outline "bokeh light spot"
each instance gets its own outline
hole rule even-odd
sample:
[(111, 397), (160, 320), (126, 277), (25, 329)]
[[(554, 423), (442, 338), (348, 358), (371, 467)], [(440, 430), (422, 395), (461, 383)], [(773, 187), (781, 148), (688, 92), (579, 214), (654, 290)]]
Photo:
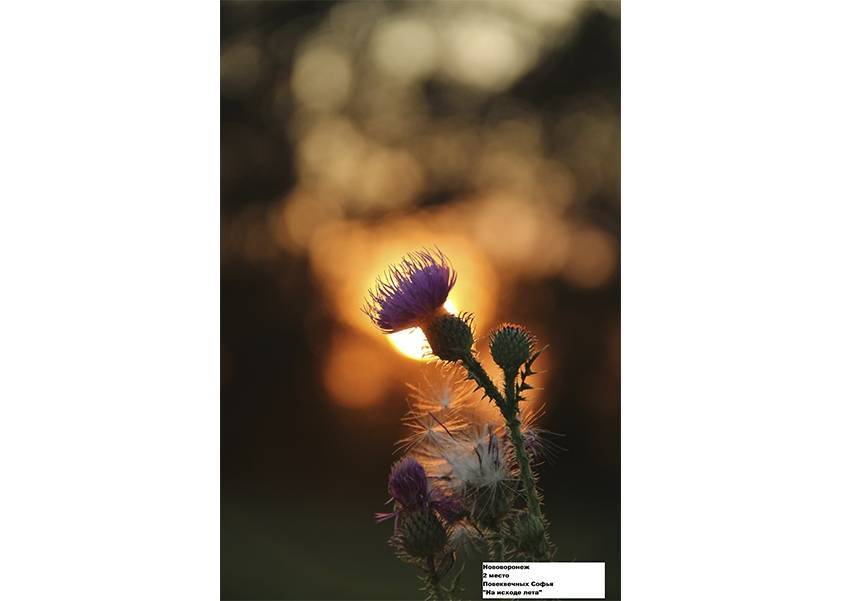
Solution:
[(350, 92), (353, 76), (351, 65), (347, 56), (338, 49), (325, 46), (318, 46), (305, 51), (296, 61), (292, 75), (292, 89), (297, 99), (308, 108), (319, 111), (330, 111), (339, 109), (345, 102)]
[(380, 353), (370, 339), (348, 332), (343, 332), (335, 337), (324, 368), (325, 385), (334, 400), (343, 407), (359, 409), (369, 407), (381, 401), (388, 386), (389, 379), (388, 365), (381, 360)]
[(391, 77), (409, 81), (426, 77), (434, 71), (437, 65), (437, 39), (434, 30), (422, 19), (404, 17), (382, 22), (375, 31), (372, 41), (372, 53), (376, 65)]

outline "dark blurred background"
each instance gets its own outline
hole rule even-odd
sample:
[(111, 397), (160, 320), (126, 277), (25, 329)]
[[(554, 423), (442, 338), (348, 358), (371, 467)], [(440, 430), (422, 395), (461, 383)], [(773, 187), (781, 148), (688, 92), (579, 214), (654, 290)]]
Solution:
[[(421, 335), (412, 331), (388, 338), (377, 333), (359, 309), (375, 275), (407, 251), (436, 244), (452, 259), (460, 278), (451, 298), (452, 308), (474, 312), (480, 336), (502, 320), (522, 322), (552, 346), (539, 363), (547, 372), (533, 402), (547, 406), (541, 426), (565, 434), (565, 453), (539, 470), (558, 561), (606, 561), (607, 599), (619, 598), (620, 541), (619, 372), (619, 128), (620, 36), (619, 3), (514, 0), (510, 2), (223, 2), (221, 6), (222, 390), (222, 583), (222, 599), (420, 599), (414, 569), (396, 560), (387, 544), (390, 528), (371, 520), (387, 499), (385, 483), (405, 406), (405, 383), (419, 377)], [(480, 598), (479, 571), (466, 571), (467, 598)]]

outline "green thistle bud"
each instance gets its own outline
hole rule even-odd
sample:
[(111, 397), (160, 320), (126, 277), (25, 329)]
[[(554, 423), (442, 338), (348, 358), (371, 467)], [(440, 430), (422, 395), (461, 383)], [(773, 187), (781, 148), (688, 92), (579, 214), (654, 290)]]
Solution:
[(463, 314), (459, 316), (443, 313), (431, 320), (422, 327), (432, 351), (439, 358), (446, 361), (455, 361), (463, 358), (471, 354), (474, 341), (473, 331), (471, 324), (471, 315)]
[(546, 526), (542, 519), (524, 512), (520, 512), (513, 521), (509, 530), (509, 542), (514, 549), (528, 557), (548, 557), (554, 551), (546, 536)]
[(431, 509), (424, 509), (407, 513), (401, 518), (398, 539), (403, 550), (408, 554), (415, 557), (428, 557), (441, 551), (447, 543), (447, 532), (439, 519)]
[(490, 336), (490, 350), (495, 363), (508, 373), (515, 373), (523, 364), (528, 361), (534, 350), (535, 339), (524, 327), (514, 324), (503, 324), (494, 330)]
[(530, 549), (540, 545), (543, 540), (544, 534), (544, 527), (539, 519), (524, 513), (519, 516), (515, 523), (514, 532), (517, 539), (517, 543), (520, 548)]

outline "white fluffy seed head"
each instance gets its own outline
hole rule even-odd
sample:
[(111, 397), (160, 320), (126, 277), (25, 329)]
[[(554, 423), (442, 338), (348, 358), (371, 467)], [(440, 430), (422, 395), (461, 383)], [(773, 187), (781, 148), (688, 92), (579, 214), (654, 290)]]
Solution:
[(450, 469), (450, 474), (454, 487), (458, 488), (495, 486), (512, 478), (505, 456), (502, 452), (499, 438), (489, 426), (484, 437), (478, 441), (472, 436), (457, 438), (444, 448), (442, 454)]
[(411, 412), (422, 414), (444, 410), (458, 411), (471, 401), (473, 386), (463, 378), (454, 364), (446, 365), (432, 365), (424, 371), (421, 381), (417, 384), (409, 384), (410, 393), (408, 397)]
[(425, 414), (420, 414), (410, 411), (403, 419), (410, 433), (398, 442), (398, 450), (404, 452), (412, 452), (423, 455), (440, 455), (444, 447), (449, 446), (454, 436), (459, 435), (467, 429), (468, 425), (456, 412), (449, 410), (443, 410), (436, 412), (429, 412)]

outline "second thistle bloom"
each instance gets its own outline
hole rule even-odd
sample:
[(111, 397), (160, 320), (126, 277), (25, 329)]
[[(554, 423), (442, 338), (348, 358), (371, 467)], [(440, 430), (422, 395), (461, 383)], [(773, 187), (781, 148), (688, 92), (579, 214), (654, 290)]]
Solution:
[(388, 491), (394, 501), (400, 504), (403, 509), (415, 509), (427, 505), (429, 498), (429, 489), (425, 470), (416, 460), (410, 457), (406, 457), (393, 465), (389, 476)]
[(369, 291), (369, 299), (364, 309), (376, 326), (386, 333), (392, 333), (413, 327), (424, 325), (437, 316), (445, 312), (443, 306), (456, 281), (456, 274), (445, 255), (439, 251), (422, 250), (408, 254), (397, 264), (390, 267), (384, 276), (378, 278), (374, 289)]
[(375, 514), (376, 521), (380, 522), (399, 517), (419, 510), (434, 511), (444, 520), (449, 523), (459, 518), (463, 512), (461, 506), (455, 498), (436, 489), (431, 488), (424, 468), (412, 457), (407, 456), (395, 463), (392, 468), (389, 476), (388, 491), (396, 505), (395, 511)]

